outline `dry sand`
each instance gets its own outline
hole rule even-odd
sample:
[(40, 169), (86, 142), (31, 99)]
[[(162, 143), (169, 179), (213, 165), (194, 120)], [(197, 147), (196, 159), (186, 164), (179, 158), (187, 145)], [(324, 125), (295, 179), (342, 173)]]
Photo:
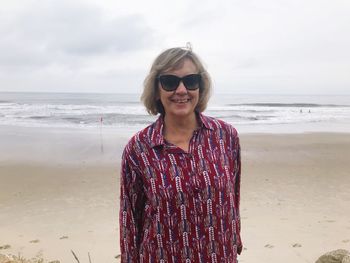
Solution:
[[(328, 251), (340, 248), (350, 249), (350, 134), (341, 134), (310, 133), (289, 135), (241, 134), (242, 156), (242, 197), (241, 201), (242, 235), (245, 249), (240, 257), (240, 262), (262, 262), (275, 263), (315, 262), (320, 255)], [(78, 152), (69, 152), (69, 162), (61, 158), (47, 162), (47, 158), (37, 158), (40, 145), (46, 145), (45, 153), (50, 152), (46, 139), (37, 141), (39, 148), (32, 148), (34, 161), (30, 161), (30, 152), (26, 149), (28, 155), (24, 159), (18, 144), (15, 148), (19, 151), (7, 155), (3, 151), (0, 156), (0, 254), (19, 254), (29, 258), (41, 253), (47, 260), (59, 260), (63, 262), (75, 262), (70, 250), (77, 254), (81, 262), (88, 262), (88, 251), (93, 263), (119, 262), (113, 257), (119, 254), (118, 232), (119, 162), (122, 147), (126, 142), (125, 138), (115, 135), (116, 141), (109, 139), (105, 141), (105, 145), (114, 145), (116, 149), (99, 153), (98, 157), (90, 155), (89, 150), (100, 148), (93, 144), (94, 138), (84, 141)], [(64, 142), (51, 141), (55, 159), (70, 144), (67, 133)], [(8, 142), (5, 149), (11, 149)], [(7, 244), (10, 248), (1, 249)], [(75, 163), (71, 158), (77, 156)]]
[(318, 134), (285, 135), (256, 135), (242, 136), (243, 156), (242, 193), (241, 207), (242, 227), (245, 250), (242, 254), (240, 262), (282, 262), (286, 263), (305, 262), (315, 262), (318, 257), (324, 253), (339, 248), (350, 249), (350, 134)]
[(93, 262), (116, 262), (113, 258), (118, 254), (117, 234), (118, 220), (117, 171), (116, 167), (65, 167), (33, 166), (26, 164), (7, 166), (3, 164), (0, 168), (1, 177), (0, 196), (1, 203), (0, 208), (0, 246), (9, 244), (12, 249), (0, 250), (0, 253), (20, 254), (28, 258), (42, 253), (46, 259), (57, 260), (64, 262), (75, 262), (71, 250), (77, 254), (81, 262), (88, 262), (88, 251), (90, 254)]

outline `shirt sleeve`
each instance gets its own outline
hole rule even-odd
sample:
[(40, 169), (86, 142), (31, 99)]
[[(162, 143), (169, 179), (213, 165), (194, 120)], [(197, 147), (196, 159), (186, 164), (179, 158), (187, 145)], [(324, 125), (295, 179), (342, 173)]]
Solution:
[(242, 250), (243, 246), (241, 238), (241, 229), (240, 208), (240, 194), (241, 174), (241, 151), (239, 139), (238, 135), (236, 135), (234, 139), (234, 146), (237, 152), (236, 158), (235, 161), (235, 197), (236, 217), (236, 223), (237, 243), (237, 253), (240, 254)]
[(130, 155), (127, 147), (123, 153), (121, 170), (120, 212), (119, 211), (120, 235), (121, 261), (123, 263), (135, 263), (139, 262), (139, 250), (142, 228), (142, 220), (145, 202), (145, 197), (143, 189), (142, 180), (140, 174), (135, 165), (135, 160)]

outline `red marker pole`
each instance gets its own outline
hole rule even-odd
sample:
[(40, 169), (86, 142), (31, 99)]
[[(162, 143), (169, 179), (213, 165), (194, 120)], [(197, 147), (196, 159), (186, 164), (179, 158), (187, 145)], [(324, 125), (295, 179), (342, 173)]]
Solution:
[(104, 152), (103, 144), (102, 129), (103, 121), (103, 117), (101, 115), (100, 120), (100, 148), (102, 155)]

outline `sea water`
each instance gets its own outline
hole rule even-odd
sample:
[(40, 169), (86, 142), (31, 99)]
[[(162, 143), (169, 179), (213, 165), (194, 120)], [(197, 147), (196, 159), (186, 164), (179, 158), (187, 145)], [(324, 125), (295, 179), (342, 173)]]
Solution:
[[(149, 115), (140, 101), (140, 94), (102, 94), (80, 93), (24, 93), (0, 92), (0, 126), (45, 127), (94, 129), (104, 127), (114, 129), (125, 129), (137, 131), (153, 122), (158, 117)], [(280, 95), (258, 94), (214, 94), (211, 99), (204, 114), (224, 120), (236, 127), (241, 132), (293, 133), (306, 132), (350, 132), (350, 95)]]

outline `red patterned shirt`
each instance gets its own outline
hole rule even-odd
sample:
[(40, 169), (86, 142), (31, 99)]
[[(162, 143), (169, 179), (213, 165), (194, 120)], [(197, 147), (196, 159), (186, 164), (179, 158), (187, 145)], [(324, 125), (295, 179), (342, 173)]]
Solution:
[(163, 136), (164, 122), (162, 116), (155, 122), (132, 137), (125, 148), (123, 154), (121, 175), (120, 238), (122, 262), (136, 263), (140, 262), (187, 263), (204, 263), (213, 262), (237, 263), (237, 255), (241, 250), (239, 203), (240, 197), (240, 147), (237, 132), (231, 125), (219, 120), (198, 114), (200, 126), (193, 134), (189, 144), (188, 152), (166, 141)]

